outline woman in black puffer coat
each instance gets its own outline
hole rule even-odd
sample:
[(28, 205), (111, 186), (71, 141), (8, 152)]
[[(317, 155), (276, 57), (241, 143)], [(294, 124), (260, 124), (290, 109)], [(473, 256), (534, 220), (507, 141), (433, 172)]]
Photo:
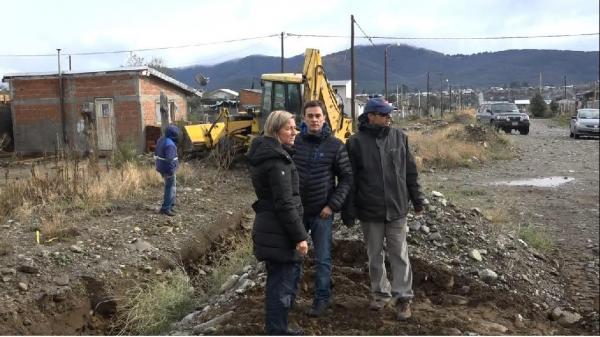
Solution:
[(265, 331), (270, 335), (298, 335), (302, 331), (288, 329), (288, 313), (296, 297), (300, 275), (295, 274), (295, 265), (301, 262), (308, 250), (307, 235), (302, 220), (303, 211), (299, 191), (299, 181), (297, 172), (290, 154), (296, 133), (295, 122), (292, 114), (285, 111), (273, 111), (264, 124), (264, 135), (254, 139), (246, 156), (250, 161), (252, 182), (258, 199), (252, 206), (256, 213), (252, 235), (255, 255), (258, 260), (265, 261), (267, 270)]

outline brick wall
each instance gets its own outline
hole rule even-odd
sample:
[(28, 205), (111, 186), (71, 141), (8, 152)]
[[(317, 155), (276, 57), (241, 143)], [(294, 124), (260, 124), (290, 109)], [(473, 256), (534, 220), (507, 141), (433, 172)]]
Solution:
[(244, 89), (240, 91), (240, 106), (244, 108), (248, 107), (249, 106), (260, 106), (261, 104), (261, 93)]
[(140, 100), (144, 126), (148, 125), (159, 126), (160, 121), (157, 121), (156, 114), (156, 102), (159, 101), (161, 89), (167, 96), (170, 102), (172, 99), (177, 107), (175, 115), (175, 121), (187, 121), (187, 112), (188, 108), (187, 103), (187, 97), (182, 92), (182, 91), (173, 86), (167, 84), (154, 78), (142, 77), (140, 80)]
[[(162, 89), (177, 106), (175, 120), (187, 120), (187, 98), (180, 89), (157, 79), (145, 77), (133, 72), (122, 73), (65, 75), (63, 81), (65, 119), (67, 134), (70, 143), (77, 152), (85, 150), (85, 139), (82, 129), (83, 122), (82, 103), (93, 102), (97, 99), (111, 99), (113, 103), (114, 121), (114, 133), (117, 142), (133, 141), (141, 152), (145, 147), (144, 131), (145, 125), (157, 125), (155, 110), (155, 105)], [(62, 130), (58, 78), (38, 77), (11, 79), (13, 129), (16, 151), (23, 153), (35, 153), (54, 152), (57, 145), (57, 138), (62, 143)]]

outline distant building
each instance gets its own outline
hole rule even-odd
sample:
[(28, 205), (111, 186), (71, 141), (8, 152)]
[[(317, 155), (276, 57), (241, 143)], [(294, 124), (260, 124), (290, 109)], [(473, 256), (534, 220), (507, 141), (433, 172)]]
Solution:
[[(335, 93), (336, 92), (339, 97), (337, 98), (339, 102), (337, 103), (343, 105), (343, 112), (346, 116), (350, 116), (351, 112), (351, 86), (352, 80), (339, 80), (335, 81), (329, 81), (331, 86)], [(359, 106), (357, 104), (357, 112)]]
[[(84, 132), (92, 122), (95, 126), (98, 151), (111, 151), (115, 149), (118, 142), (132, 141), (141, 152), (146, 146), (146, 126), (161, 126), (161, 120), (159, 99), (161, 91), (167, 95), (169, 111), (168, 116), (169, 122), (187, 119), (187, 98), (197, 94), (197, 90), (166, 75), (152, 68), (144, 66), (100, 71), (78, 72), (64, 71), (60, 77), (57, 73), (44, 73), (12, 74), (4, 76), (2, 81), (10, 83), (11, 107), (15, 151), (21, 153), (53, 153), (58, 148), (67, 146), (77, 152), (87, 151), (88, 138)], [(60, 87), (62, 80), (62, 98)]]
[(260, 108), (261, 104), (262, 92), (260, 89), (242, 89), (239, 94), (240, 109), (245, 111), (249, 109), (251, 110)]

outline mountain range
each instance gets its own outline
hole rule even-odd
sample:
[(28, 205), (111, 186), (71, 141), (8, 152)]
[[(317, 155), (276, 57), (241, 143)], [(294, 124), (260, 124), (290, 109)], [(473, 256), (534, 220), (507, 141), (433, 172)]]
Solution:
[[(389, 91), (395, 91), (397, 86), (405, 86), (405, 89), (426, 91), (427, 85), (427, 73), (429, 73), (430, 92), (449, 85), (473, 88), (486, 88), (492, 86), (537, 86), (542, 76), (542, 85), (563, 86), (565, 75), (567, 84), (579, 84), (597, 81), (599, 72), (599, 51), (538, 50), (530, 49), (480, 53), (469, 55), (449, 55), (422, 48), (418, 48), (407, 45), (375, 45), (355, 47), (355, 64), (357, 93), (381, 93), (384, 88), (384, 57), (386, 47), (388, 52), (387, 69)], [(211, 66), (200, 65), (181, 68), (171, 68), (170, 72), (177, 79), (191, 86), (199, 87), (194, 78), (198, 73), (210, 78), (208, 84), (203, 89), (208, 91), (220, 88), (226, 88), (237, 90), (254, 87), (260, 89), (260, 76), (264, 73), (279, 73), (281, 66), (281, 58), (272, 56), (252, 55), (242, 58), (228, 61)], [(346, 50), (323, 56), (324, 69), (329, 80), (350, 80), (350, 49)], [(284, 59), (284, 72), (301, 72), (304, 58), (301, 54)]]

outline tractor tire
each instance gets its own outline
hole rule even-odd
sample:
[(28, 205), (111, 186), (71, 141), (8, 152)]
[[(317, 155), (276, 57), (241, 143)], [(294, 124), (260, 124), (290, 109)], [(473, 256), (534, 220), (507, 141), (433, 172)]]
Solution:
[(525, 128), (520, 128), (519, 131), (520, 134), (523, 135), (527, 135), (529, 132), (529, 127), (523, 127)]

